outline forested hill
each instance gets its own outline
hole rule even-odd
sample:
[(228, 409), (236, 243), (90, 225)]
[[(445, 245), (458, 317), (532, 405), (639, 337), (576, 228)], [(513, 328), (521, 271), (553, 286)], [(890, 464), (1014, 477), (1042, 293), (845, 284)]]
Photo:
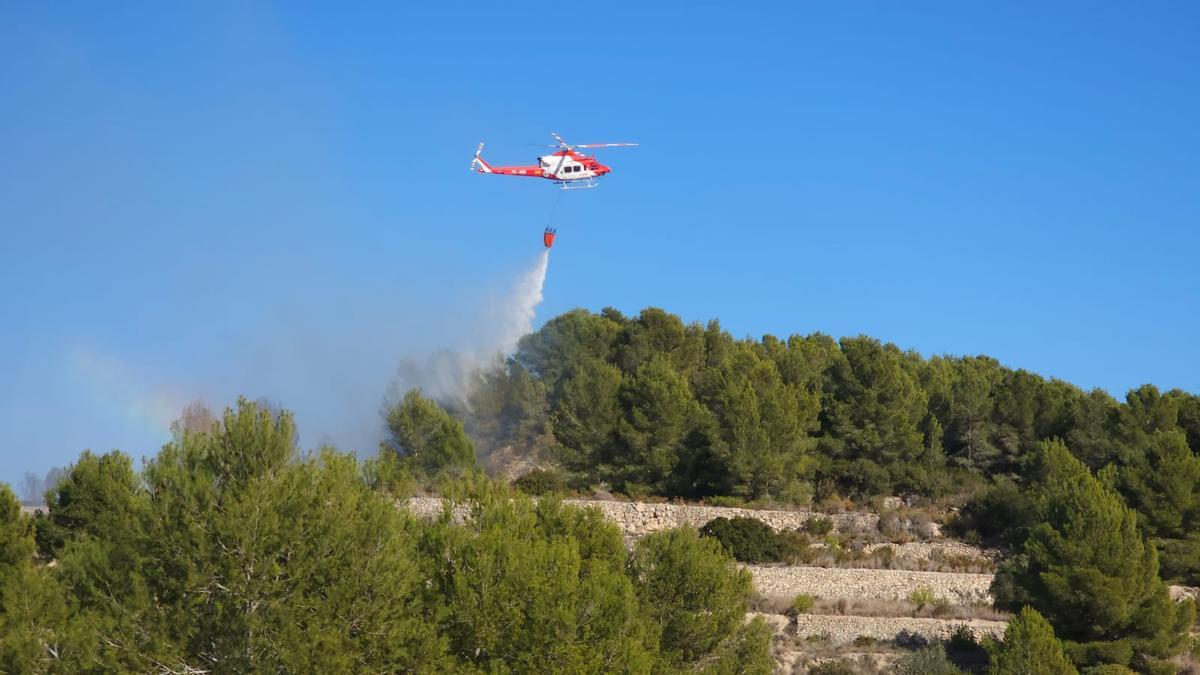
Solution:
[(687, 324), (662, 309), (650, 308), (631, 318), (609, 308), (597, 313), (577, 309), (557, 317), (524, 339), (503, 373), (486, 376), (463, 420), (483, 453), (506, 446), (529, 450), (558, 465), (578, 488), (603, 483), (626, 493), (700, 498), (718, 495), (783, 502), (837, 495), (855, 497), (901, 494), (933, 497), (970, 491), (1006, 476), (1021, 481), (1033, 470), (1042, 440), (1058, 438), (1093, 471), (1101, 471), (1142, 515), (1143, 524), (1159, 537), (1182, 537), (1197, 516), (1196, 482), (1200, 475), (1200, 397), (1181, 391), (1162, 392), (1148, 384), (1117, 400), (1101, 390), (1085, 391), (1068, 383), (1005, 367), (990, 357), (924, 357), (865, 336), (837, 339), (819, 333), (785, 338), (735, 339), (716, 322)]
[(687, 324), (663, 310), (650, 307), (631, 319), (610, 308), (597, 314), (580, 309), (558, 316), (522, 340), (505, 373), (486, 377), (464, 418), (474, 439), (484, 448), (528, 447), (558, 461), (579, 484), (606, 482), (618, 490), (694, 498), (717, 495), (780, 499), (807, 498), (809, 490), (853, 496), (892, 494), (940, 495), (1001, 475), (1021, 477), (1044, 439), (1059, 438), (1094, 471), (1112, 463), (1132, 485), (1154, 486), (1154, 468), (1169, 460), (1191, 465), (1192, 450), (1200, 450), (1200, 397), (1177, 390), (1163, 393), (1150, 384), (1129, 392), (1122, 403), (1101, 390), (1086, 391), (1065, 382), (1010, 368), (989, 357), (925, 357), (866, 336), (837, 339), (818, 333), (787, 338), (735, 339), (716, 322)]

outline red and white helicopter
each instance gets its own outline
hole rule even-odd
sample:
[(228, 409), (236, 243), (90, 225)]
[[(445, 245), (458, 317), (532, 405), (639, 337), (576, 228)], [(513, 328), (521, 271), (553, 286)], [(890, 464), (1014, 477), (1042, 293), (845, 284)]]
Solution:
[(484, 144), (480, 143), (471, 164), (471, 169), (480, 173), (543, 178), (550, 179), (565, 189), (590, 188), (598, 186), (597, 179), (611, 172), (611, 168), (600, 163), (594, 157), (577, 152), (577, 149), (620, 147), (634, 147), (637, 143), (606, 143), (570, 145), (556, 133), (551, 133), (558, 144), (547, 146), (559, 149), (550, 155), (538, 156), (538, 165), (514, 166), (491, 166), (481, 156)]

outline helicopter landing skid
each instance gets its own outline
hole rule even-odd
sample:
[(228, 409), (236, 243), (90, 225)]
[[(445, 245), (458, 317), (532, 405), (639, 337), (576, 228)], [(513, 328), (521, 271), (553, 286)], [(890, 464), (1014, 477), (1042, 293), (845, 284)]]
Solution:
[(560, 189), (566, 190), (579, 189), (585, 189), (598, 187), (599, 183), (593, 178), (583, 180), (567, 181), (555, 181), (560, 185)]

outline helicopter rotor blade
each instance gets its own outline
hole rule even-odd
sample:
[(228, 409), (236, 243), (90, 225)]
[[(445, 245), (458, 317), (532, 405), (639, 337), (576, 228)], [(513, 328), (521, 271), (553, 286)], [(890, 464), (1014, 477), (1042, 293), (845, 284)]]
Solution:
[(581, 148), (597, 148), (620, 147), (635, 147), (639, 145), (638, 143), (598, 143), (594, 144), (581, 144), (572, 147)]

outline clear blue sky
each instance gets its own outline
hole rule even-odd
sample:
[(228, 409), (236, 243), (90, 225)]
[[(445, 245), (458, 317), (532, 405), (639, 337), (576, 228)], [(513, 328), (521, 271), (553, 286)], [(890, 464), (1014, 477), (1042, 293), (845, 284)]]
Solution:
[(1007, 364), (1121, 395), (1143, 381), (1200, 392), (1200, 6), (1195, 3), (746, 3), (595, 3), (326, 3), (30, 3), (4, 3), (0, 16), (0, 481), (68, 463), (84, 448), (154, 452), (180, 402), (200, 396), (221, 407), (240, 392), (295, 408), (308, 439), (367, 439), (344, 428), (373, 418), (398, 359), (460, 340), (473, 316), (535, 258), (556, 193), (547, 182), (473, 175), (466, 170), (476, 142), (497, 162), (529, 162), (553, 129), (578, 142), (637, 141), (643, 146), (602, 155), (615, 170), (600, 189), (566, 194), (553, 222), (559, 229), (539, 321), (570, 308), (661, 306), (692, 321), (718, 317), (735, 336), (804, 333), (868, 334), (926, 354), (991, 354)]

